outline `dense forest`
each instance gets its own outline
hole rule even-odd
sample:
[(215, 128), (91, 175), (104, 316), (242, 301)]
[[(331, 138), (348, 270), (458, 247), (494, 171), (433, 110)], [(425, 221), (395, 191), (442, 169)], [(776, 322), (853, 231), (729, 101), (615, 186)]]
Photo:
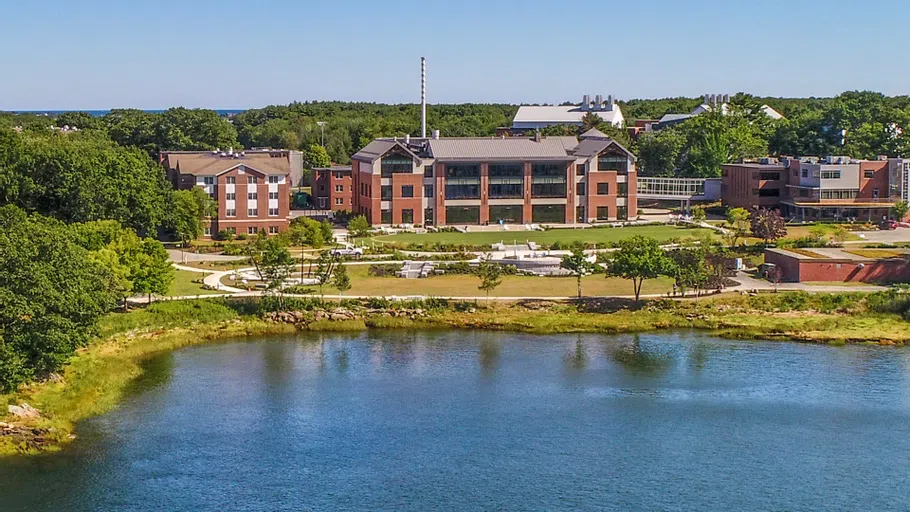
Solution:
[[(647, 134), (633, 142), (624, 131), (601, 125), (595, 117), (582, 128), (597, 126), (624, 143), (639, 156), (642, 174), (670, 176), (716, 176), (725, 162), (768, 155), (845, 155), (870, 159), (878, 155), (900, 156), (910, 153), (910, 134), (904, 134), (904, 127), (910, 128), (910, 100), (907, 96), (889, 97), (873, 92), (848, 91), (834, 98), (762, 98), (740, 93), (732, 97), (725, 115), (703, 115), (657, 133)], [(73, 126), (122, 146), (139, 148), (155, 160), (161, 150), (204, 150), (220, 148), (278, 147), (310, 151), (323, 142), (331, 162), (348, 163), (351, 155), (375, 137), (417, 135), (420, 128), (420, 105), (331, 102), (306, 102), (248, 110), (230, 118), (220, 117), (212, 110), (173, 108), (158, 114), (130, 109), (114, 110), (98, 118), (82, 112), (66, 112), (55, 117), (24, 114), (0, 114), (0, 129), (20, 126), (21, 132), (46, 132), (51, 127)], [(443, 105), (428, 107), (428, 130), (439, 129), (443, 136), (492, 136), (498, 127), (509, 126), (518, 106), (499, 104)], [(629, 125), (637, 119), (658, 119), (667, 113), (688, 113), (702, 102), (701, 98), (636, 99), (619, 102)], [(762, 115), (761, 106), (769, 105), (786, 117), (776, 122)], [(573, 128), (553, 127), (544, 134), (576, 134)]]

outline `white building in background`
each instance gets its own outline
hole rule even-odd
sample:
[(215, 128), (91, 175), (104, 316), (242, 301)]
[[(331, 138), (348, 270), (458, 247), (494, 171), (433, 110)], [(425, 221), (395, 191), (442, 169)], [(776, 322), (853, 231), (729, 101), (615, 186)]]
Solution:
[[(703, 103), (687, 114), (666, 114), (660, 120), (657, 127), (658, 129), (677, 124), (705, 113), (715, 108), (720, 108), (721, 113), (726, 114), (729, 107), (730, 95), (705, 95), (703, 99)], [(784, 118), (784, 116), (768, 105), (762, 105), (761, 109), (767, 117), (773, 120), (779, 120)]]
[(581, 105), (555, 106), (521, 106), (513, 119), (512, 129), (518, 131), (532, 130), (557, 125), (582, 126), (582, 118), (589, 112), (594, 113), (615, 127), (622, 127), (625, 122), (621, 109), (612, 95), (605, 98), (601, 95), (595, 96), (593, 102), (589, 95), (585, 95)]

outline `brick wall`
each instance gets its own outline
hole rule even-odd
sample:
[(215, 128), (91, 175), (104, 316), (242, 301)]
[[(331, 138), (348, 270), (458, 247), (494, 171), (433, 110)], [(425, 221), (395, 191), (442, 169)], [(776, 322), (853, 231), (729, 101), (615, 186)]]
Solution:
[(910, 281), (910, 261), (898, 258), (885, 260), (872, 260), (863, 262), (851, 260), (821, 259), (802, 259), (768, 251), (765, 255), (765, 262), (775, 264), (783, 271), (783, 281), (790, 282), (811, 282), (815, 281), (828, 282), (857, 282), (885, 284), (889, 283)]

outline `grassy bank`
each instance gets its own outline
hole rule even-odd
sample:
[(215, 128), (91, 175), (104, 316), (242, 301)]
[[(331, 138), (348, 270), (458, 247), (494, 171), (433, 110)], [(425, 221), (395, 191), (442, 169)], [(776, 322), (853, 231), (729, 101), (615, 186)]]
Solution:
[[(585, 332), (606, 333), (636, 332), (677, 328), (705, 329), (725, 337), (788, 340), (835, 344), (853, 343), (910, 344), (910, 325), (901, 315), (908, 299), (894, 295), (849, 293), (833, 294), (780, 293), (751, 297), (731, 296), (682, 302), (663, 300), (642, 305), (620, 300), (578, 303), (541, 301), (476, 307), (472, 304), (445, 304), (440, 301), (409, 305), (426, 309), (420, 318), (395, 316), (395, 309), (384, 310), (385, 314), (368, 313), (383, 304), (349, 302), (346, 307), (359, 312), (357, 318), (339, 321), (323, 320), (309, 322), (304, 329), (316, 331), (358, 331), (370, 328), (455, 328), (502, 330), (544, 334)], [(99, 341), (79, 351), (59, 378), (25, 387), (16, 393), (2, 396), (3, 403), (28, 403), (42, 411), (42, 418), (20, 424), (32, 430), (32, 436), (0, 436), (0, 455), (57, 450), (70, 439), (76, 421), (113, 409), (141, 373), (145, 359), (180, 348), (215, 340), (297, 332), (301, 326), (263, 321), (261, 314), (264, 303), (210, 299), (157, 303), (146, 309), (107, 316), (99, 327)], [(318, 302), (314, 300), (295, 304), (298, 308)]]

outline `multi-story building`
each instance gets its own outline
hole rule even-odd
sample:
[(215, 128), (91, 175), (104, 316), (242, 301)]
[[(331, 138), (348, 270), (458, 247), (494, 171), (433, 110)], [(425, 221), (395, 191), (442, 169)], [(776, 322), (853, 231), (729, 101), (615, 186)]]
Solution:
[(637, 217), (635, 157), (625, 148), (597, 130), (590, 130), (578, 140), (574, 137), (446, 138), (411, 139), (376, 139), (353, 156), (354, 212), (364, 214), (372, 224), (460, 225), (498, 223), (547, 223), (567, 224), (623, 220)]
[(323, 168), (314, 168), (312, 186), (313, 206), (319, 209), (338, 211), (351, 211), (353, 207), (353, 183), (351, 166), (334, 166)]
[(802, 220), (830, 219), (835, 220), (855, 219), (861, 221), (876, 221), (887, 217), (892, 206), (906, 194), (907, 175), (910, 170), (907, 160), (897, 159), (859, 160), (835, 156), (822, 159), (816, 157), (798, 158), (764, 159), (760, 164), (729, 164), (723, 166), (723, 200), (725, 205), (753, 208), (779, 208), (785, 216)]
[(605, 98), (601, 95), (593, 97), (585, 95), (580, 105), (542, 106), (520, 106), (514, 118), (510, 133), (522, 133), (552, 126), (560, 125), (581, 127), (583, 124), (582, 120), (586, 114), (593, 114), (615, 127), (622, 127), (625, 121), (620, 107), (612, 96)]
[(202, 187), (218, 204), (217, 213), (205, 227), (204, 236), (209, 237), (223, 230), (237, 234), (253, 234), (262, 231), (273, 235), (286, 230), (289, 222), (289, 184), (292, 164), (289, 151), (283, 150), (236, 151), (180, 151), (162, 152), (160, 158), (167, 171), (167, 177), (176, 189), (189, 189), (196, 186)]

